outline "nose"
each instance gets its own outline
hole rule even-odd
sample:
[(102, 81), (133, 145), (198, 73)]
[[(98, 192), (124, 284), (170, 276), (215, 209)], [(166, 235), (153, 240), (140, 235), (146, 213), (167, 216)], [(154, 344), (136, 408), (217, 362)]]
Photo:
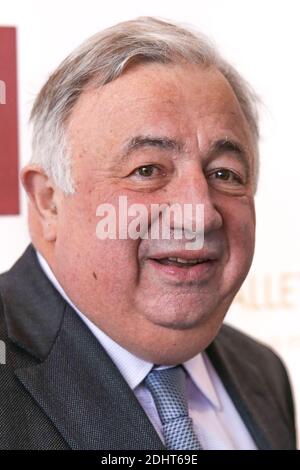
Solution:
[(197, 213), (196, 209), (197, 205), (201, 204), (203, 208), (203, 214), (204, 218), (202, 227), (206, 235), (221, 228), (223, 224), (222, 216), (215, 205), (212, 196), (210, 188), (202, 168), (194, 164), (183, 173), (174, 180), (172, 195), (169, 192), (168, 196), (171, 197), (171, 204), (178, 203), (183, 207), (184, 204), (188, 204), (192, 209), (191, 213), (193, 226), (196, 226), (196, 219)]

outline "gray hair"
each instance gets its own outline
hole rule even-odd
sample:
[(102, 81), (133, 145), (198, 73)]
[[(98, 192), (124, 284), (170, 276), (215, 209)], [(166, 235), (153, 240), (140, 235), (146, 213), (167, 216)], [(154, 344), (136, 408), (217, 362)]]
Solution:
[(257, 104), (257, 98), (248, 84), (240, 75), (233, 66), (223, 59), (208, 39), (199, 33), (153, 17), (142, 17), (135, 20), (120, 23), (94, 35), (67, 57), (48, 79), (35, 100), (31, 115), (33, 127), (32, 157), (31, 162), (41, 167), (57, 186), (69, 194), (75, 191), (71, 168), (71, 156), (64, 130), (65, 124), (78, 98), (88, 85), (102, 86), (116, 79), (132, 64), (150, 62), (155, 62), (164, 64), (177, 63), (184, 61), (205, 66), (215, 66), (229, 82), (238, 100), (249, 125), (256, 148), (255, 176), (257, 180), (258, 166), (258, 140), (259, 136)]

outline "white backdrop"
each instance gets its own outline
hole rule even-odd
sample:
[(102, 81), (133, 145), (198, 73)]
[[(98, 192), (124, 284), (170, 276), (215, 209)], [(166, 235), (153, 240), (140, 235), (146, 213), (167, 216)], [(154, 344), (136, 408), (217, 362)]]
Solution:
[[(75, 2), (68, 0), (0, 0), (0, 26), (16, 26), (18, 30), (18, 57), (19, 79), (20, 158), (23, 165), (30, 157), (30, 137), (27, 123), (31, 106), (39, 89), (50, 73), (72, 49), (90, 35), (117, 22), (143, 15), (154, 15), (193, 25), (213, 38), (223, 53), (253, 85), (264, 103), (262, 110), (261, 168), (260, 185), (256, 199), (257, 207), (257, 243), (255, 259), (250, 273), (228, 314), (227, 321), (271, 346), (281, 355), (288, 367), (293, 384), (296, 402), (300, 411), (300, 369), (298, 365), (300, 354), (300, 258), (299, 253), (300, 225), (298, 204), (300, 200), (300, 165), (299, 142), (300, 72), (299, 55), (300, 33), (300, 2), (296, 0), (186, 0), (182, 2), (174, 0), (153, 0), (149, 1), (133, 0), (111, 0), (107, 1), (87, 0)], [(8, 268), (22, 252), (29, 240), (26, 224), (26, 201), (22, 193), (21, 216), (0, 217), (0, 272)]]

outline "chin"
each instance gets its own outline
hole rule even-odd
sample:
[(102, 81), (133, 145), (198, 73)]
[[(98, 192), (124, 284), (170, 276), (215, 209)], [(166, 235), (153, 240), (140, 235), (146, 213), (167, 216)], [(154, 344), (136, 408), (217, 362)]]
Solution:
[(189, 335), (186, 330), (176, 331), (169, 329), (165, 337), (161, 336), (158, 344), (160, 345), (140, 355), (146, 360), (155, 364), (170, 365), (174, 365), (186, 362), (194, 357), (205, 349), (211, 341), (210, 335), (206, 334), (200, 335), (198, 334), (197, 338), (194, 338)]
[(152, 321), (155, 325), (159, 326), (173, 330), (187, 330), (192, 329), (196, 327), (203, 321), (203, 317), (202, 316), (198, 314), (194, 316), (193, 315), (189, 315), (183, 316), (181, 312), (180, 317), (182, 318), (163, 318), (155, 319), (157, 318), (152, 319)]
[(215, 301), (207, 303), (209, 304), (205, 306), (203, 301), (179, 303), (171, 305), (165, 305), (154, 308), (153, 307), (148, 310), (144, 310), (143, 314), (146, 319), (155, 325), (171, 329), (172, 330), (185, 330), (199, 328), (209, 322), (212, 315), (214, 315), (217, 309), (217, 305)]

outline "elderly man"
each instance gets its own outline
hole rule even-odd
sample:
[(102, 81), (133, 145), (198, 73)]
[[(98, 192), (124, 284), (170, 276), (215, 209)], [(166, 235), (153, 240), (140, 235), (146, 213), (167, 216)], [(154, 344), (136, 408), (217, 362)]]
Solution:
[[(223, 60), (205, 38), (169, 23), (152, 18), (140, 18), (113, 27), (92, 37), (68, 57), (51, 76), (38, 95), (32, 111), (33, 133), (33, 154), (31, 162), (22, 170), (22, 180), (29, 197), (29, 216), (32, 244), (12, 269), (1, 277), (1, 336), (7, 347), (7, 363), (1, 367), (1, 419), (0, 448), (7, 449), (295, 449), (295, 435), (292, 398), (286, 371), (277, 356), (267, 348), (228, 326), (222, 326), (224, 316), (247, 274), (253, 257), (255, 225), (254, 196), (257, 179), (258, 133), (255, 98), (247, 85), (232, 66)], [(128, 208), (138, 203), (149, 211), (153, 204), (202, 206), (203, 210), (202, 229), (204, 243), (193, 249), (186, 248), (186, 231), (181, 238), (175, 236), (175, 217), (170, 219), (170, 239), (141, 236), (98, 236), (99, 210), (103, 204), (116, 208), (117, 218), (123, 220), (125, 215), (118, 205), (121, 197), (126, 199)], [(149, 232), (152, 219), (147, 219)]]

